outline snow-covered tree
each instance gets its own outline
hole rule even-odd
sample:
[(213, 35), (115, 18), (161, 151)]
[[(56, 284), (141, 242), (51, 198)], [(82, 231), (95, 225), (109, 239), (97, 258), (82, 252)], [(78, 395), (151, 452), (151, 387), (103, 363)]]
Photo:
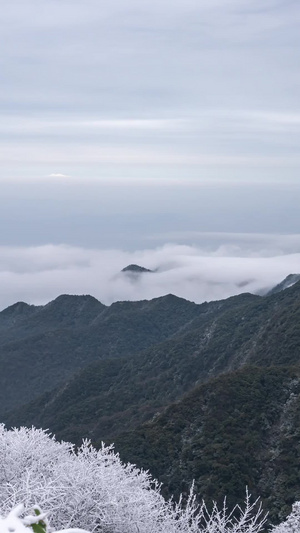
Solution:
[(271, 533), (299, 533), (300, 531), (300, 501), (293, 503), (292, 511), (285, 521), (280, 524), (272, 529)]
[(236, 508), (234, 513), (228, 513), (225, 504), (223, 509), (219, 510), (214, 506), (212, 513), (208, 513), (204, 503), (198, 507), (192, 492), (185, 506), (165, 501), (161, 495), (159, 484), (151, 478), (148, 472), (141, 470), (130, 464), (124, 465), (112, 448), (103, 446), (98, 452), (86, 440), (78, 451), (71, 444), (57, 441), (43, 430), (22, 428), (8, 431), (2, 424), (0, 430), (0, 514), (3, 521), (19, 503), (24, 504), (24, 514), (29, 516), (36, 503), (47, 515), (51, 531), (72, 528), (81, 528), (90, 532), (111, 533), (200, 533), (259, 533), (265, 521), (260, 508), (255, 514), (255, 504), (250, 504), (250, 499), (247, 494), (245, 509)]

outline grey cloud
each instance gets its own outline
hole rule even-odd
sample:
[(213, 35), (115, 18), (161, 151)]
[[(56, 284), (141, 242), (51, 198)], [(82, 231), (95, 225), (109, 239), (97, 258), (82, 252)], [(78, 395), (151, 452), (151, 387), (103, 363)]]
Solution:
[(195, 120), (169, 119), (116, 119), (96, 120), (89, 117), (83, 118), (33, 119), (29, 117), (21, 117), (7, 116), (0, 128), (0, 158), (3, 165), (23, 164), (32, 166), (37, 163), (44, 166), (64, 164), (69, 165), (82, 164), (91, 176), (93, 164), (108, 164), (112, 168), (118, 168), (118, 172), (130, 171), (137, 165), (143, 166), (142, 176), (148, 166), (163, 166), (168, 165), (186, 167), (194, 166), (203, 169), (207, 167), (255, 167), (259, 169), (260, 179), (264, 179), (266, 167), (278, 168), (280, 166), (300, 168), (300, 160), (297, 149), (300, 132), (300, 115), (291, 113), (233, 112), (222, 110), (208, 110), (199, 114)]
[[(92, 294), (106, 304), (119, 300), (149, 299), (170, 293), (198, 302), (224, 298), (243, 292), (258, 292), (266, 289), (281, 281), (288, 273), (300, 271), (300, 253), (283, 253), (267, 257), (262, 254), (245, 252), (241, 246), (233, 250), (230, 246), (217, 247), (214, 251), (209, 252), (197, 247), (180, 245), (167, 245), (153, 250), (147, 249), (130, 253), (117, 250), (100, 250), (51, 245), (27, 248), (1, 247), (0, 264), (1, 308), (20, 300), (38, 304), (45, 303), (62, 293), (81, 294)], [(142, 275), (139, 279), (134, 281), (128, 276), (120, 273), (121, 269), (129, 263), (137, 263), (151, 269), (159, 269), (155, 273)]]
[[(150, 161), (161, 168), (160, 175), (165, 172), (164, 165), (188, 167), (192, 165), (198, 167), (198, 176), (212, 165), (239, 168), (255, 164), (262, 180), (266, 174), (265, 166), (273, 166), (283, 182), (286, 176), (279, 166), (293, 166), (299, 168), (299, 112), (297, 88), (299, 81), (297, 50), (299, 44), (297, 3), (284, 3), (267, 0), (205, 0), (127, 1), (116, 0), (104, 3), (88, 0), (42, 2), (31, 0), (21, 3), (13, 0), (2, 7), (0, 47), (3, 78), (0, 88), (2, 159), (2, 175), (48, 175), (53, 173), (51, 165), (65, 164), (62, 173), (74, 174), (74, 165), (80, 164), (86, 175), (95, 175), (95, 163), (102, 175), (138, 173), (142, 176), (148, 173)], [(220, 168), (219, 172), (226, 180), (230, 173)], [(134, 168), (137, 163), (141, 167), (137, 172)]]
[[(97, 2), (50, 2), (42, 7), (40, 2), (26, 2), (26, 9), (13, 1), (3, 11), (5, 49), (10, 62), (15, 61), (23, 76), (20, 88), (24, 98), (30, 98), (30, 93), (37, 100), (60, 94), (65, 103), (72, 97), (88, 105), (86, 95), (96, 110), (104, 112), (105, 107), (112, 110), (118, 98), (122, 98), (123, 105), (132, 107), (134, 97), (137, 106), (152, 112), (156, 101), (155, 88), (158, 92), (158, 106), (176, 103), (177, 107), (183, 99), (185, 109), (191, 99), (196, 103), (196, 90), (201, 99), (204, 90), (210, 86), (210, 91), (205, 93), (204, 105), (215, 94), (228, 100), (227, 88), (233, 90), (234, 97), (242, 98), (244, 91), (237, 90), (235, 73), (246, 76), (244, 81), (245, 95), (249, 99), (249, 89), (255, 89), (255, 85), (271, 88), (272, 79), (255, 76), (257, 70), (262, 69), (263, 54), (256, 54), (253, 50), (257, 45), (257, 34), (261, 35), (267, 43), (267, 54), (274, 58), (278, 67), (285, 68), (280, 54), (274, 55), (269, 45), (279, 37), (268, 33), (267, 29), (273, 19), (278, 22), (270, 26), (288, 28), (287, 36), (291, 37), (291, 31), (295, 25), (295, 14), (292, 5), (280, 10), (277, 3), (261, 2), (246, 2), (145, 2), (141, 3), (130, 0), (125, 7), (123, 2), (117, 1), (104, 5)], [(248, 57), (236, 48), (236, 39), (248, 42)], [(232, 69), (235, 64), (234, 76), (226, 76), (225, 68)], [(282, 86), (287, 80), (278, 75), (278, 84)], [(272, 73), (274, 65), (270, 62), (265, 67)], [(213, 84), (222, 77), (222, 88)], [(270, 6), (266, 14), (260, 9), (265, 5)], [(272, 100), (276, 95), (277, 87), (273, 85)], [(100, 101), (97, 97), (98, 89), (101, 95)], [(261, 7), (256, 13), (255, 7)], [(11, 83), (11, 89), (17, 89)]]
[(288, 234), (290, 235), (278, 234), (250, 233), (237, 233), (188, 231), (163, 233), (159, 235), (150, 236), (148, 240), (156, 240), (158, 237), (166, 242), (176, 242), (180, 243), (193, 242), (197, 242), (201, 247), (203, 254), (206, 249), (208, 255), (212, 255), (212, 250), (216, 249), (215, 255), (222, 255), (226, 250), (231, 256), (244, 257), (272, 257), (287, 254), (297, 254), (300, 250), (300, 234)]
[[(0, 244), (31, 245), (40, 245), (49, 243), (98, 248), (120, 248), (132, 250), (161, 245), (168, 241), (200, 245), (216, 245), (214, 234), (209, 238), (209, 233), (268, 233), (299, 234), (299, 212), (300, 190), (297, 176), (294, 184), (287, 180), (284, 184), (275, 182), (273, 168), (268, 183), (253, 182), (253, 169), (241, 180), (239, 175), (229, 176), (230, 182), (225, 183), (217, 176), (200, 183), (195, 179), (175, 179), (173, 172), (169, 178), (142, 180), (137, 166), (136, 179), (120, 177), (114, 180), (90, 180), (84, 176), (79, 178), (58, 176), (27, 181), (20, 180), (1, 181)], [(67, 174), (67, 167), (51, 165), (52, 174)], [(234, 236), (220, 235), (220, 245), (224, 242), (236, 243)], [(74, 166), (74, 176), (78, 175), (78, 167)], [(203, 239), (202, 232), (208, 233), (208, 238)]]
[(138, 0), (99, 2), (95, 0), (27, 0), (23, 2), (12, 0), (3, 4), (1, 12), (0, 52), (1, 70), (0, 99), (0, 175), (1, 185), (0, 220), (1, 244), (22, 244), (67, 243), (79, 246), (141, 248), (163, 244), (162, 235), (184, 235), (189, 244), (203, 242), (194, 232), (299, 232), (299, 88), (298, 52), (300, 41), (298, 28), (300, 12), (298, 3), (269, 0)]

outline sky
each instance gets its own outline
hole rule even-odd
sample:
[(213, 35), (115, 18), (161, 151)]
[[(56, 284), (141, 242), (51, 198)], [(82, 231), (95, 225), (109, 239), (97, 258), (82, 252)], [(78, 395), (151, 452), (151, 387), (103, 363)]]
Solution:
[[(300, 269), (299, 221), (300, 189), (300, 111), (299, 92), (300, 8), (298, 0), (111, 0), (107, 2), (92, 0), (4, 0), (1, 6), (0, 39), (0, 243), (2, 258), (0, 265), (0, 309), (20, 298), (38, 304), (63, 292), (89, 292), (108, 302), (123, 298), (137, 299), (172, 291), (195, 300), (223, 297), (228, 291), (212, 289), (200, 291), (186, 280), (187, 272), (172, 285), (163, 279), (153, 290), (143, 289), (143, 283), (106, 291), (109, 271), (113, 277), (128, 260), (139, 258), (156, 265), (161, 254), (180, 264), (183, 248), (196, 267), (195, 256), (207, 261), (218, 255), (219, 275), (229, 257), (236, 273), (237, 257), (241, 259), (241, 276), (257, 279), (262, 287), (268, 280), (258, 274), (268, 264), (267, 270), (274, 279)], [(74, 262), (74, 270), (81, 255), (96, 265), (103, 283), (100, 290), (93, 274), (88, 284), (75, 277), (71, 286), (59, 275), (62, 249)], [(58, 272), (55, 278), (41, 280), (36, 288), (28, 279), (29, 259), (44, 272)], [(14, 266), (5, 259), (11, 255), (16, 258), (22, 279), (8, 283), (5, 276), (14, 281)], [(254, 256), (258, 261), (251, 277)]]

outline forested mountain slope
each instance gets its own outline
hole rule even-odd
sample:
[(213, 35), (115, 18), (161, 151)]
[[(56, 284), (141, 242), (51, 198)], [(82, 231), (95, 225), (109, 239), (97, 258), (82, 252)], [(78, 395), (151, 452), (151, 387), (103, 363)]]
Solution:
[[(196, 386), (224, 373), (249, 365), (265, 366), (298, 364), (300, 352), (300, 282), (287, 290), (266, 297), (262, 297), (245, 294), (222, 301), (196, 306), (196, 317), (180, 322), (181, 305), (185, 310), (183, 301), (171, 296), (149, 302), (150, 308), (165, 306), (172, 315), (172, 306), (179, 311), (174, 313), (179, 328), (177, 334), (170, 335), (169, 339), (151, 346), (145, 350), (115, 359), (102, 359), (83, 369), (55, 389), (41, 396), (29, 404), (2, 417), (10, 425), (35, 425), (50, 428), (58, 437), (78, 442), (84, 437), (89, 437), (94, 441), (112, 439), (125, 430), (134, 428), (163, 410), (172, 402), (179, 400)], [(130, 304), (124, 303), (125, 314)]]
[(29, 401), (47, 390), (52, 390), (60, 383), (64, 383), (78, 370), (97, 360), (130, 355), (171, 337), (187, 325), (196, 317), (210, 309), (210, 304), (197, 305), (171, 295), (149, 301), (129, 302), (118, 302), (107, 307), (91, 296), (73, 296), (63, 295), (44, 306), (30, 306), (21, 302), (6, 309), (0, 313), (0, 408), (1, 412)]
[(122, 434), (115, 439), (115, 445), (123, 460), (130, 461), (147, 469), (163, 483), (165, 495), (185, 493), (194, 479), (197, 493), (207, 501), (217, 500), (220, 505), (226, 495), (229, 507), (238, 501), (242, 503), (246, 485), (254, 497), (262, 496), (264, 508), (271, 512), (270, 520), (277, 523), (289, 512), (294, 501), (300, 499), (300, 367), (252, 367), (248, 366), (236, 371), (222, 375), (196, 388), (181, 401), (168, 407), (162, 415), (135, 430)]

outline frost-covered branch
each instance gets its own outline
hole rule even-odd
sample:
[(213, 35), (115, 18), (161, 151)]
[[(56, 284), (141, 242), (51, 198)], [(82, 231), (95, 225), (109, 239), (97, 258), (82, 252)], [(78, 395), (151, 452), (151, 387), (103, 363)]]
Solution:
[[(210, 513), (204, 502), (199, 506), (192, 489), (186, 503), (165, 501), (160, 492), (160, 484), (151, 478), (149, 473), (130, 464), (123, 464), (111, 446), (96, 450), (86, 440), (75, 454), (74, 445), (63, 442), (58, 442), (43, 430), (22, 428), (8, 431), (0, 424), (0, 508), (0, 524), (0, 533), (7, 533), (14, 528), (15, 533), (30, 533), (29, 528), (35, 533), (82, 533), (82, 531), (105, 533), (259, 533), (265, 527), (266, 517), (257, 501), (251, 503), (250, 494), (246, 493), (245, 508), (236, 507), (231, 511), (227, 510), (226, 501), (220, 510), (215, 503)], [(296, 504), (290, 517), (280, 526), (273, 529), (271, 533), (300, 533), (300, 504)], [(37, 517), (31, 514), (37, 503), (44, 512)], [(23, 503), (22, 509), (18, 504)]]

